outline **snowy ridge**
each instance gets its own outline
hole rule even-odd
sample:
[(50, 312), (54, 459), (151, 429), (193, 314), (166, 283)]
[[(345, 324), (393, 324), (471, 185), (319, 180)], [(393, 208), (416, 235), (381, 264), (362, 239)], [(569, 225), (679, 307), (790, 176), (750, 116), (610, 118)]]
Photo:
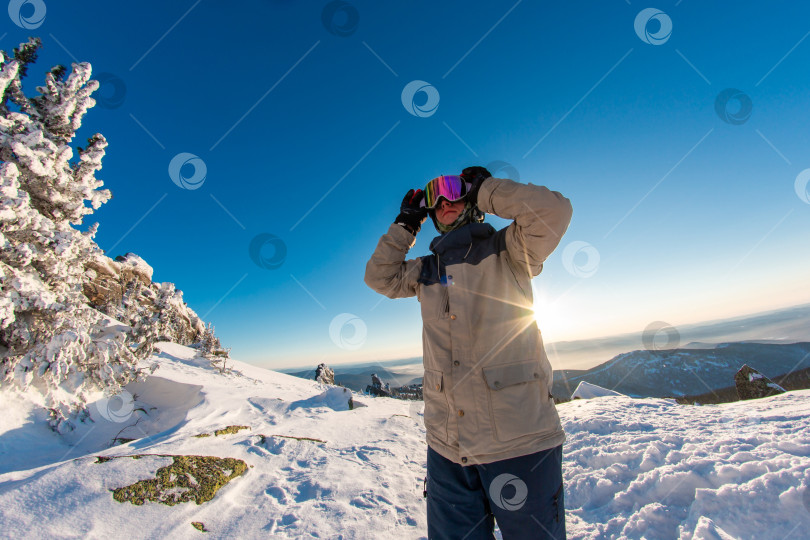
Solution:
[[(239, 375), (222, 376), (190, 348), (160, 342), (160, 353), (148, 359), (161, 365), (150, 379), (126, 386), (134, 397), (132, 415), (120, 422), (106, 420), (101, 413), (112, 414), (101, 397), (90, 407), (91, 418), (62, 440), (36, 419), (39, 413), (18, 393), (0, 392), (0, 527), (8, 537), (75, 537), (188, 538), (200, 535), (190, 522), (201, 522), (213, 537), (266, 538), (425, 538), (426, 530), (425, 503), (421, 495), (426, 455), (420, 403), (355, 396), (350, 410), (345, 390), (235, 362)], [(810, 391), (797, 391), (761, 400), (712, 406), (677, 405), (672, 399), (634, 399), (623, 396), (565, 403), (558, 407), (567, 437), (564, 452), (568, 538), (600, 538), (793, 538), (810, 525), (810, 504), (803, 501), (810, 479)], [(137, 454), (229, 456), (247, 462), (248, 472), (225, 485), (209, 503), (171, 506), (148, 502), (141, 507), (114, 501), (109, 490), (152, 476), (171, 460), (165, 456), (97, 462), (96, 456), (120, 456)], [(251, 428), (220, 436), (194, 437), (230, 426), (247, 426)], [(110, 447), (113, 437), (137, 439)]]

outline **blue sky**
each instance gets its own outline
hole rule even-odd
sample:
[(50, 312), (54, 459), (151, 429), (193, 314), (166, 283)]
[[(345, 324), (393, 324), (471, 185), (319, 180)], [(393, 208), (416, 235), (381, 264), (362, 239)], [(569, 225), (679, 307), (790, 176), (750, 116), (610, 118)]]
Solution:
[[(134, 251), (155, 268), (154, 280), (176, 282), (191, 307), (212, 324), (233, 357), (272, 368), (420, 356), (421, 322), (416, 299), (388, 300), (363, 284), (365, 262), (397, 213), (404, 192), (440, 174), (453, 174), (470, 165), (509, 164), (494, 175), (548, 186), (566, 195), (575, 207), (571, 227), (535, 283), (538, 318), (547, 342), (640, 331), (655, 320), (677, 325), (808, 302), (810, 206), (803, 172), (810, 167), (810, 38), (810, 6), (789, 1), (724, 3), (687, 0), (643, 4), (633, 1), (387, 2), (197, 1), (120, 3), (28, 1), (20, 6), (22, 17), (4, 22), (0, 46), (7, 52), (30, 35), (42, 37), (44, 48), (26, 83), (29, 96), (52, 64), (88, 61), (102, 81), (97, 106), (88, 113), (75, 145), (99, 131), (110, 141), (100, 177), (114, 197), (92, 217), (101, 224), (96, 241), (111, 256)], [(439, 106), (417, 117), (403, 106), (402, 90), (414, 80), (434, 87)], [(171, 160), (183, 152), (199, 158), (179, 170), (186, 179), (205, 169), (204, 181), (193, 190), (177, 186), (168, 173)], [(427, 221), (410, 256), (423, 255), (436, 232)], [(255, 263), (249, 248), (255, 238), (268, 267)], [(419, 92), (404, 101), (424, 108), (427, 93)], [(40, 25), (35, 4), (47, 8)], [(488, 215), (497, 229), (509, 223)]]

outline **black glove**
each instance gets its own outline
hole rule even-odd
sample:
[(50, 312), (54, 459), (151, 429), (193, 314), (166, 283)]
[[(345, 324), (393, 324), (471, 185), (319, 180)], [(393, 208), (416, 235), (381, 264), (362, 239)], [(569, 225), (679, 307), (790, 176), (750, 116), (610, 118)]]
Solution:
[(479, 191), (483, 181), (491, 177), (491, 173), (485, 168), (480, 166), (472, 166), (464, 169), (460, 175), (463, 181), (468, 182), (468, 190), (466, 196), (466, 200), (470, 202), (474, 205), (477, 205)]
[(426, 220), (428, 213), (428, 208), (420, 207), (420, 203), (424, 197), (424, 193), (421, 189), (417, 190), (411, 189), (407, 193), (401, 202), (400, 213), (395, 219), (395, 223), (401, 225), (415, 236), (420, 231), (422, 223)]

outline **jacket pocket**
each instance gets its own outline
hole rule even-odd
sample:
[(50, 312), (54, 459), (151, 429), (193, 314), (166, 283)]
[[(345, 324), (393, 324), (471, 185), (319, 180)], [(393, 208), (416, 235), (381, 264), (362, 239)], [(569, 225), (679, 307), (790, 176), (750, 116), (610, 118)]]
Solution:
[(509, 441), (527, 435), (553, 431), (554, 423), (548, 410), (549, 398), (543, 370), (540, 363), (536, 361), (494, 366), (484, 368), (483, 373), (487, 386), (491, 420), (498, 441)]
[(443, 442), (447, 442), (447, 428), (449, 409), (444, 387), (443, 373), (439, 371), (426, 369), (424, 373), (423, 384), (423, 395), (425, 407), (424, 412), (424, 422), (427, 431)]

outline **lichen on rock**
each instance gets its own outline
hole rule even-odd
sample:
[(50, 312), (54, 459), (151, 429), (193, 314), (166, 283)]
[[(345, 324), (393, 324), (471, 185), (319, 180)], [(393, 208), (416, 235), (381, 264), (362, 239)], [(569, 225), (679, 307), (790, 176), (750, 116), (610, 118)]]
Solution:
[(250, 427), (248, 426), (236, 425), (232, 425), (222, 429), (215, 430), (214, 435), (217, 436), (228, 434), (234, 434), (241, 430), (248, 429), (249, 431)]
[[(251, 429), (249, 426), (236, 425), (233, 425), (214, 431), (214, 435), (218, 436), (230, 434), (234, 434), (242, 430)], [(209, 437), (212, 435), (209, 433), (201, 433), (193, 436), (197, 438)]]
[[(212, 499), (220, 488), (233, 479), (243, 474), (247, 469), (247, 465), (244, 461), (234, 458), (221, 458), (213, 456), (179, 455), (168, 455), (159, 457), (173, 457), (173, 463), (157, 470), (155, 478), (137, 481), (133, 484), (112, 490), (114, 499), (122, 503), (128, 501), (136, 505), (143, 505), (146, 501), (157, 502), (171, 506), (193, 500), (199, 505)], [(127, 457), (147, 457), (145, 455)]]

